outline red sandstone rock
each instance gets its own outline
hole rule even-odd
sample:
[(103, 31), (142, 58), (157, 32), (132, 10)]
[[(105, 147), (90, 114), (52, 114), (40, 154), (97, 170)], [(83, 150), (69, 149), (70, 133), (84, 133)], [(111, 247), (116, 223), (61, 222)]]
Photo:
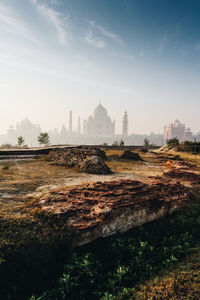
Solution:
[(171, 170), (168, 171), (163, 174), (163, 178), (168, 178), (172, 180), (174, 182), (180, 182), (185, 185), (185, 184), (191, 186), (195, 187), (200, 188), (200, 172), (194, 168), (194, 167), (187, 163), (182, 161), (173, 161), (175, 162), (170, 162)]
[(66, 221), (70, 229), (74, 230), (75, 236), (74, 245), (79, 245), (87, 243), (97, 238), (111, 235), (118, 232), (123, 232), (147, 222), (148, 222), (172, 212), (176, 209), (187, 204), (188, 198), (188, 189), (180, 184), (166, 184), (160, 183), (148, 185), (138, 181), (126, 180), (118, 180), (120, 181), (100, 182), (69, 188), (65, 187), (61, 189), (52, 191), (45, 195), (45, 199), (41, 198), (41, 202), (43, 210), (55, 214), (61, 214), (66, 216)]

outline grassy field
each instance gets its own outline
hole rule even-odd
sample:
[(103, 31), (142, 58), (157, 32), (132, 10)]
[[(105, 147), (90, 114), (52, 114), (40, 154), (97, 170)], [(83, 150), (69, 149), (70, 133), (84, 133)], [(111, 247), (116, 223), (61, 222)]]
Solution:
[[(189, 215), (185, 210), (183, 215), (176, 214), (172, 222), (166, 219), (161, 227), (159, 222), (152, 225), (154, 229), (149, 229), (148, 226), (132, 231), (131, 235), (117, 236), (105, 241), (105, 244), (101, 241), (97, 248), (82, 249), (73, 256), (71, 256), (69, 245), (70, 233), (66, 225), (65, 218), (53, 216), (42, 212), (38, 200), (26, 195), (33, 193), (39, 193), (41, 188), (46, 189), (57, 186), (80, 184), (84, 182), (108, 180), (126, 178), (148, 181), (148, 176), (158, 176), (168, 168), (165, 164), (142, 154), (143, 162), (135, 162), (124, 160), (118, 160), (123, 151), (106, 151), (109, 158), (106, 162), (114, 173), (107, 176), (90, 175), (76, 172), (72, 169), (57, 166), (44, 160), (38, 160), (22, 162), (0, 162), (0, 289), (3, 299), (21, 300), (30, 298), (31, 294), (44, 296), (32, 298), (45, 299), (69, 299), (69, 291), (71, 299), (117, 299), (117, 297), (126, 297), (122, 299), (133, 299), (137, 296), (147, 300), (145, 293), (150, 294), (150, 288), (156, 296), (156, 282), (159, 281), (161, 292), (164, 285), (172, 285), (172, 292), (174, 281), (181, 288), (181, 274), (176, 276), (184, 265), (177, 265), (177, 271), (171, 271), (171, 265), (188, 258), (188, 270), (187, 277), (191, 284), (187, 286), (189, 294), (191, 286), (191, 294), (199, 285), (192, 285), (192, 275), (194, 265), (192, 261), (195, 255), (200, 258), (198, 247), (195, 253), (187, 256), (190, 252), (189, 248), (197, 244), (199, 225), (199, 207), (191, 208)], [(151, 252), (149, 247), (154, 247), (150, 241), (154, 238), (156, 227), (160, 227), (157, 238), (164, 238), (163, 247), (159, 252), (160, 242), (155, 248), (155, 255)], [(94, 289), (92, 294), (85, 298), (84, 293), (89, 294), (85, 291), (81, 281), (82, 275), (92, 282), (84, 281), (87, 287)], [(195, 164), (192, 154), (180, 153), (181, 157)], [(67, 281), (68, 275), (75, 269), (80, 271), (80, 275), (71, 276), (71, 282)], [(159, 273), (159, 277), (138, 286), (139, 282), (154, 276)], [(73, 287), (77, 290), (82, 290), (84, 295), (73, 296)], [(105, 263), (95, 253), (103, 256), (106, 250)], [(170, 236), (175, 236), (171, 244), (167, 244)], [(103, 269), (102, 265), (108, 263), (109, 270)], [(200, 165), (200, 156), (197, 157), (196, 165)], [(150, 261), (149, 255), (155, 257), (156, 261)], [(53, 288), (54, 298), (49, 298)], [(59, 295), (58, 289), (62, 291), (63, 298)], [(127, 255), (129, 265), (125, 264)], [(136, 265), (138, 269), (135, 274), (134, 269)], [(167, 233), (163, 236), (162, 228)], [(48, 297), (43, 294), (46, 289)], [(160, 258), (157, 262), (158, 253)], [(165, 268), (166, 274), (162, 273)], [(200, 196), (196, 194), (196, 199)], [(91, 257), (88, 253), (92, 253)]]

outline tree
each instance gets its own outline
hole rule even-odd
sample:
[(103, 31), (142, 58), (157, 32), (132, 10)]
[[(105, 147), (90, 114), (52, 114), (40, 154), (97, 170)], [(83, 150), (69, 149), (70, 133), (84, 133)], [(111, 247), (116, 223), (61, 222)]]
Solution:
[(38, 137), (38, 141), (40, 145), (48, 146), (50, 144), (50, 140), (49, 136), (47, 132), (43, 132), (45, 133), (40, 133), (40, 135)]
[(173, 147), (179, 146), (179, 139), (177, 137), (167, 140), (167, 145)]
[(21, 136), (19, 136), (18, 139), (18, 146), (21, 146), (19, 147), (24, 146), (25, 141), (23, 137)]
[(147, 148), (149, 147), (150, 143), (150, 142), (147, 138), (145, 139), (144, 140), (144, 147)]
[(113, 146), (118, 146), (118, 141), (114, 141), (112, 145)]
[(119, 143), (119, 146), (124, 146), (124, 141), (122, 139)]

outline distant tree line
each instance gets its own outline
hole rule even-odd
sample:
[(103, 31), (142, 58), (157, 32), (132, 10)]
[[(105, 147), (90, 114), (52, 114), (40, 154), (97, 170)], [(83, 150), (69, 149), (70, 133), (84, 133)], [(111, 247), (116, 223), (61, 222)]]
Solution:
[(179, 142), (179, 139), (175, 138), (168, 140), (167, 143), (168, 146), (174, 148), (172, 147), (176, 147), (178, 151), (192, 153), (200, 153), (200, 142), (194, 141), (195, 142), (189, 141), (187, 141)]
[[(25, 138), (24, 140), (23, 136), (19, 136), (17, 139), (17, 145), (13, 146), (10, 144), (2, 144), (0, 147), (1, 148), (5, 148), (9, 149), (10, 148), (14, 148), (16, 147), (25, 148), (29, 146), (25, 144)], [(44, 146), (48, 146), (50, 145), (50, 141), (49, 134), (46, 132), (42, 133), (42, 131), (38, 137), (38, 142), (39, 144)]]
[(181, 143), (180, 143), (178, 147), (178, 150), (183, 152), (196, 153), (200, 153), (200, 142), (193, 142), (189, 141), (185, 141)]

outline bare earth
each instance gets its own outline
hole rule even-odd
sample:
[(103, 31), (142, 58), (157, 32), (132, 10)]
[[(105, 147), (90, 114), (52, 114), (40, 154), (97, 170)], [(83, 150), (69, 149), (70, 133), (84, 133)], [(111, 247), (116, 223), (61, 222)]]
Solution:
[[(0, 218), (7, 221), (22, 220), (34, 220), (34, 211), (42, 212), (43, 206), (41, 200), (48, 198), (50, 194), (57, 194), (61, 191), (85, 184), (90, 184), (96, 182), (113, 181), (117, 181), (129, 179), (133, 181), (140, 181), (144, 184), (160, 184), (165, 185), (182, 184), (187, 187), (194, 187), (199, 189), (200, 183), (199, 156), (197, 161), (191, 160), (189, 156), (188, 163), (174, 160), (166, 154), (151, 153), (141, 154), (143, 161), (135, 161), (118, 159), (122, 151), (115, 151), (111, 150), (106, 153), (108, 157), (106, 163), (110, 168), (113, 173), (109, 175), (95, 175), (82, 173), (78, 172), (74, 169), (56, 165), (52, 162), (47, 161), (43, 158), (27, 160), (0, 161)], [(196, 162), (196, 166), (191, 166), (189, 162)], [(184, 153), (184, 159), (188, 158)]]
[(41, 159), (30, 160), (0, 161), (0, 215), (4, 217), (11, 215), (11, 217), (22, 215), (21, 209), (24, 205), (27, 194), (34, 193), (39, 193), (42, 191), (61, 186), (70, 186), (99, 181), (109, 181), (119, 179), (124, 179), (129, 178), (135, 180), (141, 180), (144, 182), (149, 182), (149, 176), (161, 176), (163, 172), (169, 169), (167, 165), (153, 161), (147, 157), (144, 162), (120, 161), (115, 160), (106, 162), (114, 173), (110, 175), (97, 175), (81, 173), (69, 168), (59, 166)]

